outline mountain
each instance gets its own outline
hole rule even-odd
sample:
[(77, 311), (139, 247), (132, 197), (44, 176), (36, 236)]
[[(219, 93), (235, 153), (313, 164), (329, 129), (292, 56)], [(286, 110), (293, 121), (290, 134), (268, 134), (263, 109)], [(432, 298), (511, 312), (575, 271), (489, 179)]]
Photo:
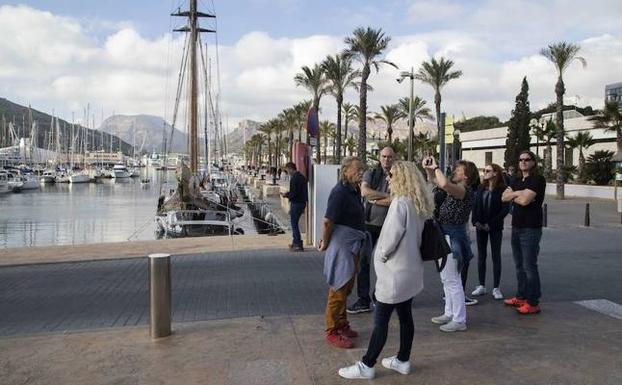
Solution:
[[(170, 140), (171, 130), (172, 128), (163, 118), (150, 115), (114, 115), (104, 120), (99, 129), (105, 132), (116, 135), (128, 143), (135, 143), (137, 153), (141, 151), (144, 152), (151, 152), (153, 151), (162, 152), (163, 142), (163, 129), (166, 134), (167, 142)], [(174, 128), (173, 141), (173, 145), (167, 144), (167, 149), (172, 152), (187, 153), (187, 138), (186, 134)]]
[[(31, 137), (33, 122), (36, 127), (34, 141), (37, 147), (45, 149), (55, 149), (56, 137), (56, 129), (52, 127), (52, 116), (40, 111), (14, 103), (4, 98), (0, 98), (0, 147), (8, 147), (13, 145), (11, 136), (8, 129), (9, 122), (13, 123), (17, 137)], [(60, 129), (60, 150), (65, 153), (72, 145), (72, 131), (74, 148), (78, 149), (82, 148), (81, 143), (86, 142), (87, 150), (96, 150), (103, 149), (109, 152), (112, 145), (113, 151), (121, 151), (127, 155), (132, 155), (132, 145), (126, 141), (120, 141), (118, 137), (91, 129), (75, 124), (72, 129), (71, 123), (58, 118), (58, 125)]]

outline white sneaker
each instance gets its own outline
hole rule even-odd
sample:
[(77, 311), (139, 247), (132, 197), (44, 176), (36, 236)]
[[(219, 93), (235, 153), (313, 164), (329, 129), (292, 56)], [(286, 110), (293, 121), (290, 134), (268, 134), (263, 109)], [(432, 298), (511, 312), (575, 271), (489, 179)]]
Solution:
[(486, 292), (487, 292), (485, 287), (479, 284), (471, 294), (473, 296), (480, 296), (486, 294)]
[(346, 367), (339, 369), (338, 374), (342, 377), (348, 379), (373, 379), (375, 376), (375, 369), (367, 366), (363, 363), (361, 361), (357, 361), (354, 365)]
[(492, 295), (493, 296), (495, 300), (501, 300), (504, 298), (502, 293), (499, 288), (493, 288)]
[(442, 325), (446, 324), (452, 320), (452, 317), (446, 315), (443, 315), (439, 316), (431, 318), (431, 322), (438, 325)]
[(450, 322), (444, 325), (440, 326), (440, 330), (444, 332), (450, 332), (463, 331), (467, 330), (467, 328), (466, 323), (457, 322), (453, 321), (450, 321)]
[(403, 362), (399, 360), (396, 356), (386, 358), (382, 359), (382, 366), (388, 369), (393, 370), (405, 375), (409, 374), (411, 369), (411, 365), (410, 361)]

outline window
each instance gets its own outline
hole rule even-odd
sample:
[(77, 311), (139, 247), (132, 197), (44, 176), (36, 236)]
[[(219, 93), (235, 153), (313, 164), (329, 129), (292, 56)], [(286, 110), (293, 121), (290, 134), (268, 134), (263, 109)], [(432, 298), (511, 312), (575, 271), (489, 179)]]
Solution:
[(492, 154), (493, 154), (492, 151), (488, 151), (486, 152), (485, 153), (485, 165), (488, 165), (492, 163), (493, 162), (492, 157), (493, 159)]

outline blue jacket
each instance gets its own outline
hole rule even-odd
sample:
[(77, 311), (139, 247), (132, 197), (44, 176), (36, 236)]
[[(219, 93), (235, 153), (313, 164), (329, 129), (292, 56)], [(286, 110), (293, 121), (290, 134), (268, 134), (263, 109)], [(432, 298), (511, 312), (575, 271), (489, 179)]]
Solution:
[(354, 261), (354, 255), (359, 255), (359, 258), (371, 255), (372, 247), (371, 237), (369, 233), (365, 231), (361, 231), (344, 225), (335, 225), (324, 258), (324, 274), (329, 285), (335, 290), (337, 290), (344, 286), (354, 275), (356, 268)]

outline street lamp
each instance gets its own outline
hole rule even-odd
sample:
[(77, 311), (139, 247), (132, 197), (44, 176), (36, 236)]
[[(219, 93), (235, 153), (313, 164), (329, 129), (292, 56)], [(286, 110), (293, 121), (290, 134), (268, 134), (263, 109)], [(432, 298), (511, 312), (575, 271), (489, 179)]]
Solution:
[(408, 124), (409, 129), (408, 144), (408, 161), (413, 161), (413, 156), (412, 152), (413, 148), (413, 128), (414, 124), (413, 119), (413, 112), (414, 86), (414, 69), (412, 66), (410, 72), (406, 71), (401, 71), (398, 78), (396, 79), (398, 83), (402, 83), (405, 78), (410, 78), (410, 96), (409, 101)]
[(535, 131), (536, 141), (536, 155), (538, 159), (539, 157), (539, 136), (537, 130), (538, 128), (543, 129), (544, 127), (544, 122), (539, 122), (539, 120), (533, 117), (530, 121), (530, 127)]

